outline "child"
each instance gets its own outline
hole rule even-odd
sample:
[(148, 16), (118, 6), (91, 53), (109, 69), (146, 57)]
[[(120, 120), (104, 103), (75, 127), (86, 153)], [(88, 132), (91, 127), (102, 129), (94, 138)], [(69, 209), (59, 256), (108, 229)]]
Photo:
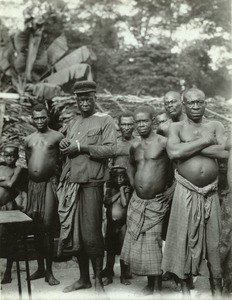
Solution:
[[(4, 149), (4, 162), (0, 164), (0, 211), (7, 211), (12, 210), (19, 209), (15, 200), (18, 194), (18, 193), (15, 187), (15, 183), (17, 180), (21, 172), (21, 168), (16, 166), (16, 162), (18, 158), (18, 147), (12, 144), (7, 144)], [(11, 271), (13, 263), (13, 259), (7, 258), (7, 265), (5, 273), (1, 282), (3, 284), (10, 283), (12, 279), (11, 278)], [(6, 229), (4, 226), (0, 226), (0, 239), (6, 233)]]
[[(126, 225), (127, 207), (132, 194), (132, 190), (129, 184), (125, 168), (118, 166), (112, 166), (110, 173), (110, 180), (107, 187), (104, 202), (105, 207), (106, 207), (107, 225), (105, 242), (106, 242), (107, 257), (106, 266), (102, 273), (102, 277), (107, 277), (103, 283), (105, 286), (113, 282), (115, 255), (120, 255), (123, 243), (126, 230)], [(125, 265), (123, 261), (120, 259), (121, 274), (120, 281), (122, 284), (129, 285), (131, 281), (127, 280), (132, 277), (129, 272), (129, 266)]]

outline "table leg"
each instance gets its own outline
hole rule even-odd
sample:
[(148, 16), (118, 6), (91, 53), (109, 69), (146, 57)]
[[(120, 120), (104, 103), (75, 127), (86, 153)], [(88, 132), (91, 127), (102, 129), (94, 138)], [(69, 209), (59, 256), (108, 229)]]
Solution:
[(28, 292), (29, 298), (30, 300), (32, 299), (31, 296), (31, 289), (30, 274), (29, 266), (28, 257), (28, 253), (27, 244), (26, 237), (23, 237), (24, 250), (25, 254), (25, 259), (26, 273), (27, 279), (26, 277), (27, 283)]
[(17, 273), (18, 287), (19, 294), (19, 298), (22, 299), (22, 288), (21, 283), (20, 270), (20, 266), (18, 258), (17, 257), (16, 263)]

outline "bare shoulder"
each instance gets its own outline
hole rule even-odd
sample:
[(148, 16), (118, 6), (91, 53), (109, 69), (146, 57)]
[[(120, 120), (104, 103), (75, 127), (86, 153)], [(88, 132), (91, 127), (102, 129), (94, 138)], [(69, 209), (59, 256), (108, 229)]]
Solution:
[(173, 123), (171, 119), (170, 119), (165, 122), (159, 125), (158, 130), (157, 128), (157, 133), (162, 135), (167, 136), (170, 125)]
[(171, 123), (169, 127), (169, 131), (172, 130), (179, 130), (185, 126), (186, 125), (185, 120), (181, 120), (183, 121), (175, 122)]
[(211, 127), (213, 127), (215, 129), (219, 129), (224, 128), (224, 125), (219, 121), (215, 120), (211, 120), (205, 119), (205, 123)]
[(141, 140), (139, 138), (135, 138), (131, 141), (130, 152), (136, 151), (134, 150), (141, 144)]
[(167, 141), (167, 137), (165, 137), (159, 134), (157, 134), (158, 143), (165, 148), (166, 148)]
[(53, 137), (57, 140), (61, 141), (64, 137), (64, 136), (61, 132), (51, 129), (50, 130), (52, 136), (53, 134)]
[(24, 138), (24, 143), (26, 144), (33, 138), (37, 135), (37, 132), (33, 132), (33, 133), (29, 135)]

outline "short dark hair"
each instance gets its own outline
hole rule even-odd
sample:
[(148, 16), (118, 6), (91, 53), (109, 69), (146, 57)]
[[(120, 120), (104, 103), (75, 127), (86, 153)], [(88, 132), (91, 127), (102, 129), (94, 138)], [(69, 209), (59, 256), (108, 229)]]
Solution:
[(151, 119), (153, 119), (155, 114), (155, 111), (153, 107), (148, 105), (142, 105), (144, 106), (140, 106), (135, 110), (134, 115), (135, 117), (139, 112), (148, 113)]
[(125, 111), (118, 116), (118, 121), (119, 125), (121, 122), (121, 118), (126, 117), (132, 117), (134, 120), (134, 115), (131, 111), (127, 110), (128, 111)]
[(19, 146), (13, 143), (7, 143), (6, 145), (5, 143), (3, 150), (5, 150), (7, 148), (13, 148), (15, 153), (16, 153), (17, 156), (19, 153)]
[(40, 103), (38, 104), (37, 104), (33, 106), (31, 111), (33, 115), (34, 110), (35, 111), (40, 112), (40, 111), (45, 110), (48, 116), (49, 114), (49, 112), (47, 108), (44, 104)]
[(183, 97), (183, 101), (186, 101), (187, 99), (187, 95), (192, 92), (196, 92), (201, 93), (204, 97), (205, 100), (205, 93), (201, 90), (197, 88), (191, 88), (189, 89), (185, 91), (184, 90)]

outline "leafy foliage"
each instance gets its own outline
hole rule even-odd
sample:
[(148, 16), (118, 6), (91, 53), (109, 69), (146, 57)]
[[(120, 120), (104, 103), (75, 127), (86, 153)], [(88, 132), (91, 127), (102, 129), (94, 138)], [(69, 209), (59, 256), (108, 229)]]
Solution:
[[(61, 33), (66, 37), (69, 53), (85, 44), (96, 53), (97, 61), (92, 60), (92, 70), (100, 91), (105, 89), (115, 93), (120, 93), (161, 95), (170, 89), (178, 89), (195, 85), (202, 89), (209, 95), (220, 94), (224, 97), (230, 97), (231, 93), (230, 75), (228, 66), (232, 62), (226, 58), (217, 68), (213, 68), (210, 52), (214, 47), (224, 47), (229, 54), (231, 50), (230, 35), (230, 24), (231, 6), (228, 0), (136, 0), (132, 1), (122, 0), (107, 1), (103, 0), (80, 0), (70, 8), (67, 2), (52, 0), (25, 0), (25, 4), (30, 2), (29, 7), (37, 8), (35, 15), (43, 14), (43, 32), (44, 40), (43, 45), (47, 48)], [(178, 33), (181, 29), (186, 31), (186, 36), (191, 34), (186, 30), (195, 30), (200, 34), (195, 40), (181, 44), (178, 39)], [(179, 50), (174, 53), (175, 47)], [(179, 85), (184, 82), (184, 87)]]

